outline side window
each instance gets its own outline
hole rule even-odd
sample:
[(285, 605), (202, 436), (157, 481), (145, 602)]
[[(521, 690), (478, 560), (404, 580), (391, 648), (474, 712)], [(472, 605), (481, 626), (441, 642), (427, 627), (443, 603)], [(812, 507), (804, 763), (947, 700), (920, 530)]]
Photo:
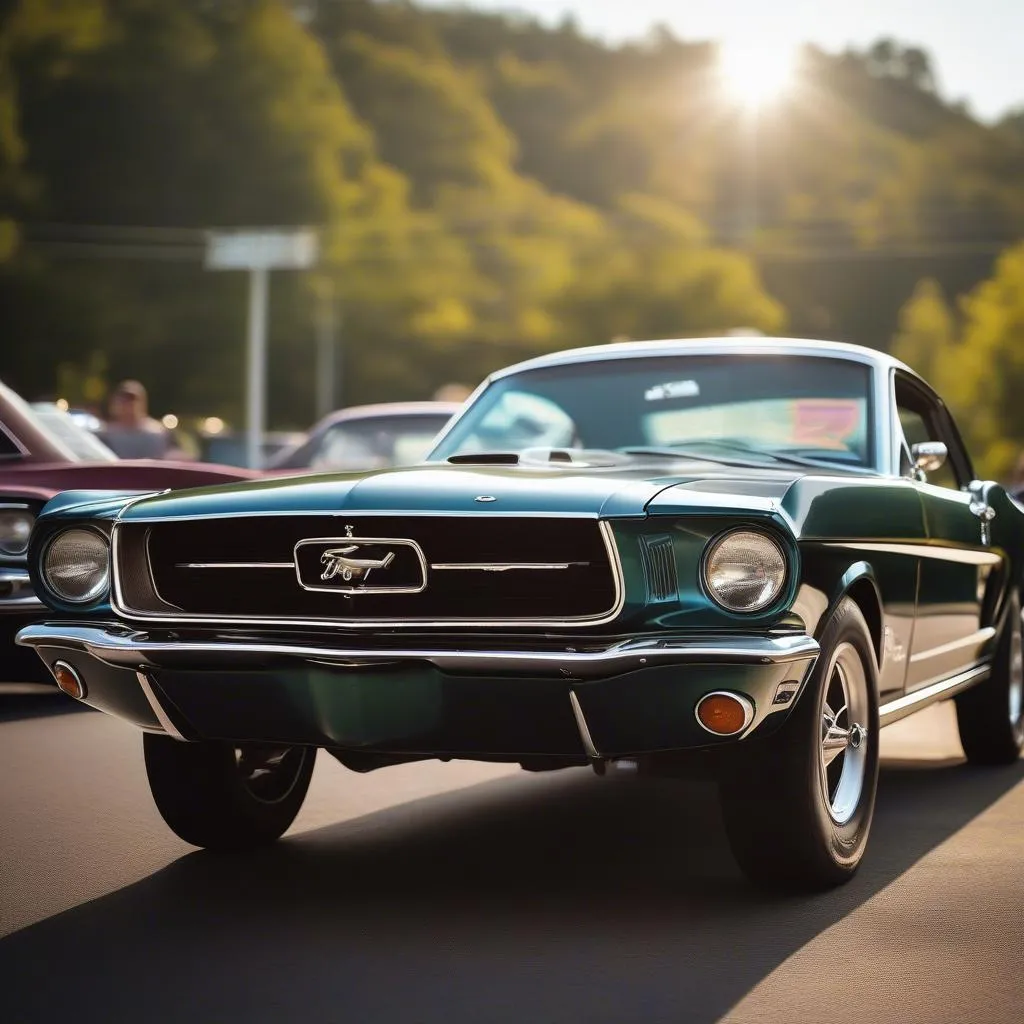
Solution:
[(945, 444), (948, 452), (947, 459), (940, 468), (927, 473), (926, 482), (932, 485), (958, 490), (969, 482), (969, 465), (958, 438), (949, 428), (942, 410), (931, 396), (919, 387), (898, 376), (895, 382), (895, 393), (898, 416), (905, 443), (901, 452), (901, 472), (909, 475), (911, 468), (911, 449), (913, 445), (931, 441), (938, 441)]

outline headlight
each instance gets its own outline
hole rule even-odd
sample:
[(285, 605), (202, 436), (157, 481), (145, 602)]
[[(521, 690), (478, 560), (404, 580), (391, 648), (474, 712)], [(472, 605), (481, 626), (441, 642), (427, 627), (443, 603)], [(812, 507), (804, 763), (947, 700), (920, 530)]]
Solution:
[(0, 554), (7, 556), (20, 556), (26, 553), (35, 516), (26, 510), (17, 510), (0, 510)]
[(109, 577), (109, 547), (106, 539), (98, 533), (91, 530), (75, 528), (57, 534), (48, 546), (43, 560), (42, 573), (48, 587), (56, 596), (65, 601), (78, 604), (93, 602), (107, 592)]
[(755, 612), (763, 610), (778, 598), (786, 582), (787, 568), (786, 555), (778, 543), (765, 533), (748, 530), (737, 530), (726, 534), (712, 544), (704, 559), (704, 578), (706, 586), (714, 600), (728, 610), (736, 612)]

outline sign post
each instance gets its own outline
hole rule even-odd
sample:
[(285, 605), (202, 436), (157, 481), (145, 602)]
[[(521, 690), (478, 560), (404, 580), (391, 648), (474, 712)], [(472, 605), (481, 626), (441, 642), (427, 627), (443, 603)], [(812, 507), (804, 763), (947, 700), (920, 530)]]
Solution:
[(317, 236), (313, 230), (266, 229), (207, 233), (206, 269), (215, 270), (248, 270), (250, 274), (248, 314), (246, 383), (247, 463), (250, 468), (259, 468), (262, 463), (261, 444), (265, 426), (266, 410), (267, 327), (269, 292), (269, 270), (274, 269), (306, 269), (315, 264), (318, 252)]

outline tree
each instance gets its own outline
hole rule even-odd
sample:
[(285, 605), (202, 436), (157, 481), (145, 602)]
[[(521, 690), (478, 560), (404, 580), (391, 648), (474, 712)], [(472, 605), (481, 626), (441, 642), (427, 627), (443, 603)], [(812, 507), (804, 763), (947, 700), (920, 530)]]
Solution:
[(1006, 479), (1024, 447), (1024, 406), (1019, 399), (1024, 390), (1024, 243), (1006, 250), (997, 261), (994, 274), (960, 300), (963, 328), (956, 343), (949, 344), (947, 315), (938, 306), (936, 296), (927, 289), (908, 307), (906, 339), (916, 324), (918, 344), (930, 331), (931, 337), (943, 339), (939, 347), (931, 350), (937, 379), (968, 440), (981, 475)]
[(941, 393), (944, 389), (939, 379), (949, 367), (950, 355), (957, 342), (955, 317), (938, 282), (930, 278), (919, 281), (910, 299), (899, 312), (899, 328), (892, 345), (892, 353), (932, 383)]

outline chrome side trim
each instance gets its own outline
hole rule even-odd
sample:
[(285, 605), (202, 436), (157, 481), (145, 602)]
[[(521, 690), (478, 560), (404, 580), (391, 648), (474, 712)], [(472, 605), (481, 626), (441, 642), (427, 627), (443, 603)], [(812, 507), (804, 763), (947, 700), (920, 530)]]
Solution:
[[(990, 550), (979, 550), (961, 546), (949, 546), (937, 543), (916, 543), (903, 540), (881, 540), (861, 541), (853, 540), (840, 542), (823, 542), (823, 546), (834, 548), (893, 553), (916, 557), (983, 566), (999, 564), (1003, 559), (1000, 555)], [(818, 542), (812, 537), (801, 538), (806, 542)]]
[(560, 563), (431, 563), (430, 568), (434, 570), (451, 570), (501, 572), (513, 570), (563, 570), (575, 566), (585, 566), (591, 564), (588, 562), (564, 562)]
[(235, 641), (217, 636), (201, 640), (152, 640), (147, 633), (128, 630), (120, 624), (83, 624), (58, 622), (29, 624), (17, 634), (18, 644), (41, 649), (58, 647), (81, 650), (113, 666), (143, 670), (156, 664), (210, 669), (293, 659), (343, 667), (356, 667), (424, 660), (447, 672), (487, 674), (504, 669), (519, 673), (532, 671), (568, 679), (599, 678), (657, 664), (731, 664), (778, 665), (813, 662), (820, 650), (816, 640), (803, 634), (712, 639), (708, 641), (649, 639), (627, 640), (598, 651), (533, 651), (492, 649), (370, 648), (340, 648), (254, 641), (248, 638)]
[(965, 647), (980, 645), (996, 636), (996, 628), (991, 626), (983, 628), (968, 636), (913, 654), (910, 659), (911, 663), (927, 660), (957, 651)]
[(585, 753), (591, 760), (599, 760), (601, 756), (594, 743), (580, 703), (575, 691), (570, 690), (569, 695), (570, 702)]
[(176, 740), (184, 742), (187, 741), (168, 716), (161, 704), (148, 678), (144, 672), (137, 670), (136, 675), (142, 690), (154, 714), (166, 733)]
[(274, 568), (295, 569), (294, 561), (289, 562), (220, 562), (198, 563), (176, 563), (175, 568), (194, 569), (270, 569)]
[[(285, 626), (349, 626), (359, 628), (486, 627), (506, 626), (557, 627), (597, 626), (611, 622), (620, 614), (625, 602), (624, 578), (621, 560), (610, 523), (599, 520), (598, 526), (607, 555), (614, 585), (613, 605), (607, 612), (592, 617), (536, 619), (525, 618), (439, 619), (406, 617), (377, 619), (334, 617), (311, 619), (300, 619), (282, 616), (275, 618), (259, 618), (243, 616), (208, 616), (184, 612), (174, 615), (151, 613), (128, 608), (124, 603), (120, 585), (119, 522), (115, 522), (111, 535), (112, 586), (110, 597), (111, 608), (117, 615), (130, 621), (167, 624), (195, 623), (208, 625)], [(594, 518), (589, 516), (573, 516), (582, 519)], [(374, 516), (391, 514), (374, 512)], [(342, 513), (350, 518), (352, 513)]]
[(974, 667), (951, 677), (937, 681), (884, 704), (879, 709), (879, 717), (880, 727), (892, 724), (934, 703), (950, 698), (987, 678), (990, 674), (991, 668), (988, 663)]

